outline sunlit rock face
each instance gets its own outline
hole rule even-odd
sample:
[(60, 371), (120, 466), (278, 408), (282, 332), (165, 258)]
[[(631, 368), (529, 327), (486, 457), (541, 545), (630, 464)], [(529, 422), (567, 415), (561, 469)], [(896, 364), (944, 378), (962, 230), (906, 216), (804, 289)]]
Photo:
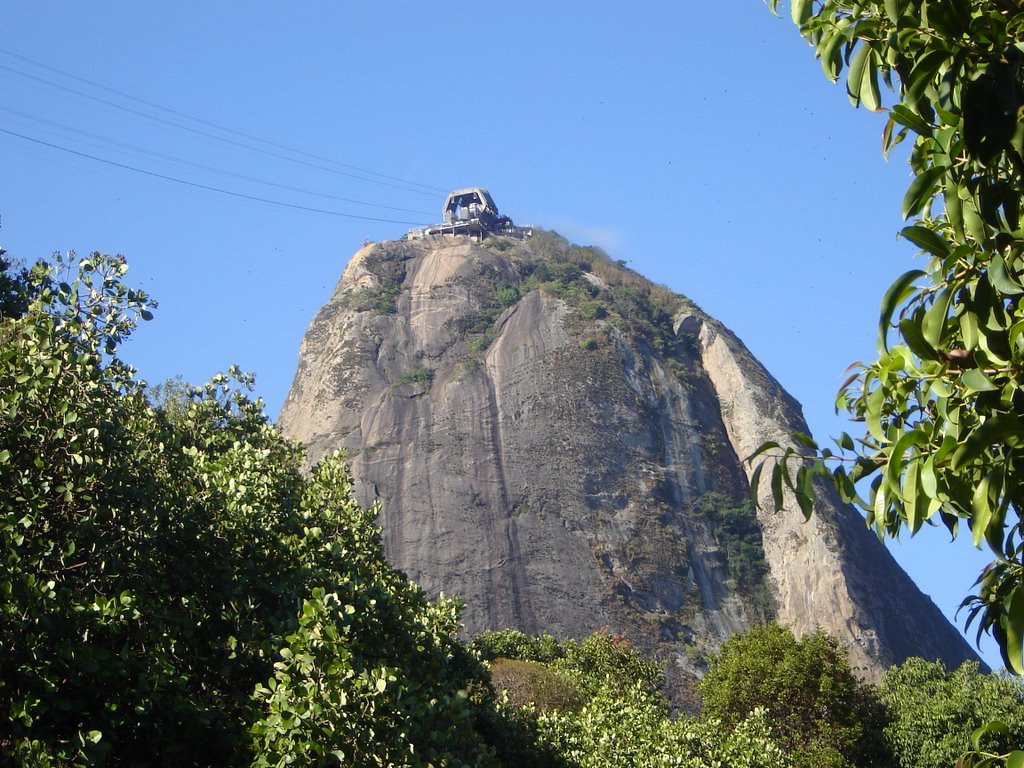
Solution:
[(852, 663), (870, 678), (912, 654), (954, 664), (976, 656), (867, 529), (859, 515), (822, 486), (817, 515), (806, 524), (799, 513), (752, 512), (748, 504), (750, 467), (741, 460), (768, 438), (785, 442), (791, 432), (806, 430), (799, 407), (729, 330), (684, 299), (622, 267), (594, 249), (576, 248), (548, 232), (529, 240), (446, 238), (368, 245), (353, 256), (329, 301), (314, 318), (302, 344), (297, 374), (278, 422), (283, 431), (306, 444), (311, 462), (336, 449), (346, 450), (362, 503), (378, 503), (388, 559), (429, 592), (462, 597), (467, 634), (505, 627), (579, 637), (601, 629), (624, 635), (666, 661), (670, 676), (682, 689), (728, 636), (772, 617), (802, 633), (822, 627), (850, 648)]

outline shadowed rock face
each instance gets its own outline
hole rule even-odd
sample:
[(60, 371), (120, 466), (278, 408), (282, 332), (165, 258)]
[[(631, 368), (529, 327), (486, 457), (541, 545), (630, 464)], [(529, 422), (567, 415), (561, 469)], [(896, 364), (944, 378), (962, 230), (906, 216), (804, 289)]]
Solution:
[(670, 675), (700, 674), (705, 660), (729, 635), (774, 616), (801, 633), (821, 626), (851, 648), (851, 662), (869, 677), (912, 654), (956, 664), (975, 656), (969, 647), (866, 529), (859, 515), (822, 486), (818, 514), (807, 524), (799, 514), (754, 513), (742, 506), (748, 491), (748, 468), (740, 461), (766, 439), (779, 440), (805, 427), (799, 407), (729, 331), (687, 302), (588, 249), (575, 248), (547, 233), (524, 243), (497, 238), (478, 244), (459, 237), (370, 245), (353, 256), (331, 298), (314, 319), (302, 344), (298, 371), (278, 422), (285, 433), (306, 443), (311, 463), (338, 447), (347, 450), (362, 503), (380, 502), (385, 547), (391, 561), (431, 593), (457, 594), (465, 600), (466, 634), (505, 627), (579, 637), (601, 628), (622, 634), (670, 661)]

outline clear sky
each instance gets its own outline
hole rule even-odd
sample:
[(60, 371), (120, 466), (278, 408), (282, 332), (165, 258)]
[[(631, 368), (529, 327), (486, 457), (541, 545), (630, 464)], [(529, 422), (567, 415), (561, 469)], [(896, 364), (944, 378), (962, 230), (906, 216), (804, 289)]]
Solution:
[[(904, 159), (880, 157), (881, 116), (851, 109), (842, 86), (831, 86), (788, 18), (774, 18), (761, 0), (703, 3), (662, 0), (630, 4), (608, 0), (462, 4), (414, 2), (277, 2), (74, 3), (42, 0), (0, 6), (0, 245), (26, 262), (65, 250), (122, 253), (131, 262), (129, 280), (159, 300), (158, 312), (127, 344), (123, 355), (152, 383), (178, 375), (198, 384), (234, 362), (257, 375), (257, 390), (275, 417), (288, 391), (304, 330), (363, 240), (397, 239), (411, 226), (436, 222), (448, 189), (487, 186), (500, 209), (517, 223), (553, 228), (577, 243), (597, 245), (646, 276), (684, 294), (729, 326), (799, 401), (818, 439), (848, 428), (833, 412), (834, 395), (849, 363), (872, 357), (880, 296), (895, 277), (915, 265), (915, 248), (898, 240), (900, 201), (910, 177)], [(923, 590), (951, 617), (988, 558), (939, 528), (889, 547)], [(983, 653), (993, 667), (1001, 664), (990, 640)]]

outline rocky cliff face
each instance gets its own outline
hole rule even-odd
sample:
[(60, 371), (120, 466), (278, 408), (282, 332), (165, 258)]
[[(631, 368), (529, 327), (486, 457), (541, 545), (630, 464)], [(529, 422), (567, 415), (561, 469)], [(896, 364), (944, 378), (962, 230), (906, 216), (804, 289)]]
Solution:
[(750, 469), (740, 461), (766, 439), (784, 440), (793, 431), (806, 429), (798, 406), (728, 330), (683, 299), (590, 250), (544, 232), (531, 240), (444, 238), (370, 245), (352, 257), (332, 297), (314, 319), (302, 345), (298, 371), (279, 420), (282, 430), (307, 444), (311, 462), (339, 447), (347, 451), (362, 502), (380, 501), (385, 548), (391, 561), (428, 590), (462, 596), (467, 634), (504, 627), (578, 637), (603, 627), (667, 658), (672, 674), (700, 674), (705, 659), (730, 635), (773, 616), (802, 633), (821, 626), (850, 647), (853, 663), (871, 677), (910, 654), (942, 659), (953, 666), (975, 654), (867, 530), (859, 515), (822, 486), (817, 515), (806, 524), (800, 514), (753, 513), (746, 500)]

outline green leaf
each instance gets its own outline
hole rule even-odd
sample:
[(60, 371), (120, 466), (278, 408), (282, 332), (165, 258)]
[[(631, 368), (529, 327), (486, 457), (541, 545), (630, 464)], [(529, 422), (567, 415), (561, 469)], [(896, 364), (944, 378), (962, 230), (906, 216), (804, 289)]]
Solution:
[(785, 471), (783, 462), (780, 461), (773, 466), (771, 478), (771, 487), (774, 505), (776, 511), (780, 511), (783, 507), (783, 495), (782, 484), (783, 472)]
[(973, 368), (962, 375), (961, 381), (968, 391), (973, 393), (990, 391), (994, 391), (998, 388), (984, 373), (980, 368)]
[(818, 446), (811, 436), (805, 433), (797, 432), (791, 435), (792, 438), (801, 445), (812, 451), (818, 451)]
[(883, 542), (885, 535), (885, 514), (887, 507), (887, 500), (884, 486), (879, 486), (875, 491), (875, 495), (872, 506), (874, 527), (879, 540)]
[(832, 82), (836, 82), (841, 71), (843, 62), (841, 48), (846, 39), (845, 35), (839, 30), (832, 30), (830, 34), (819, 43), (817, 51), (824, 73)]
[(951, 461), (951, 468), (955, 473), (968, 464), (981, 456), (989, 447), (995, 444), (1005, 444), (1014, 448), (1019, 447), (1024, 439), (1024, 425), (1016, 414), (1004, 413), (989, 419), (977, 429), (973, 430), (954, 452)]
[(927, 435), (922, 430), (913, 430), (902, 435), (893, 446), (886, 468), (886, 479), (892, 489), (898, 489), (900, 477), (908, 464), (917, 464), (917, 462), (911, 461), (906, 455), (915, 445), (927, 442)]
[(755, 507), (759, 506), (758, 492), (761, 477), (764, 466), (764, 462), (760, 462), (754, 469), (750, 481), (750, 492), (751, 500)]
[(926, 340), (920, 327), (914, 318), (909, 318), (901, 320), (899, 326), (901, 334), (912, 352), (923, 360), (939, 360), (940, 358), (936, 350)]
[(919, 479), (921, 463), (912, 459), (906, 465), (906, 472), (902, 490), (903, 491), (904, 509), (907, 520), (907, 524), (912, 534), (918, 531), (922, 522), (921, 510), (918, 505), (919, 497)]
[(980, 548), (993, 512), (989, 495), (989, 479), (986, 475), (976, 486), (972, 498), (972, 511), (971, 526), (973, 542), (976, 547)]
[(913, 282), (927, 274), (921, 270), (910, 270), (902, 275), (892, 284), (883, 297), (879, 319), (878, 331), (879, 335), (878, 344), (880, 353), (887, 349), (887, 336), (894, 312), (914, 290)]
[(864, 105), (868, 110), (878, 112), (881, 108), (881, 101), (878, 77), (878, 69), (877, 54), (873, 48), (869, 48), (869, 54), (863, 75), (863, 82), (860, 91), (860, 96)]
[(937, 480), (934, 468), (934, 456), (928, 456), (922, 463), (919, 479), (920, 488), (924, 494), (933, 499), (937, 498)]
[(923, 136), (931, 136), (933, 128), (931, 124), (902, 104), (895, 104), (890, 111), (891, 119), (896, 122), (914, 131)]
[(791, 18), (796, 25), (801, 26), (810, 18), (812, 7), (811, 0), (791, 0)]
[(869, 395), (866, 402), (865, 417), (866, 424), (871, 435), (880, 443), (885, 440), (885, 434), (881, 427), (881, 411), (884, 401), (885, 393), (883, 389), (879, 388), (872, 391)]
[(913, 216), (919, 214), (931, 201), (937, 193), (937, 182), (950, 170), (945, 166), (934, 166), (918, 174), (911, 183), (903, 199), (902, 206), (902, 214), (904, 219), (908, 219)]
[(927, 310), (921, 323), (921, 331), (926, 342), (934, 348), (938, 348), (942, 343), (952, 292), (948, 287), (938, 293)]
[(870, 68), (869, 64), (872, 54), (872, 48), (866, 43), (861, 40), (850, 64), (850, 68), (847, 77), (847, 91), (851, 102), (854, 106), (858, 106), (863, 98), (862, 91), (865, 84), (865, 71)]
[(979, 336), (978, 319), (976, 314), (969, 310), (965, 310), (959, 319), (961, 336), (964, 346), (967, 351), (972, 351), (976, 349), (978, 345)]
[(1024, 293), (1024, 289), (1017, 280), (1012, 277), (1002, 256), (997, 254), (991, 259), (989, 267), (989, 276), (992, 286), (1001, 293), (1008, 296), (1016, 296)]
[(804, 466), (799, 468), (796, 492), (797, 501), (805, 520), (809, 520), (813, 511), (813, 503), (814, 499), (813, 486), (814, 473)]
[(924, 226), (918, 225), (912, 225), (901, 230), (900, 235), (916, 245), (924, 251), (943, 258), (949, 255), (950, 249), (946, 240), (934, 231)]
[(981, 738), (987, 734), (993, 733), (996, 734), (1009, 734), (1009, 729), (1007, 725), (1000, 721), (991, 721), (973, 731), (970, 741), (973, 751), (981, 751)]
[(1007, 755), (1006, 768), (1024, 768), (1024, 751), (1016, 750)]
[(886, 14), (890, 21), (895, 24), (899, 21), (900, 15), (900, 5), (899, 0), (885, 0), (884, 6)]
[(1020, 675), (1024, 674), (1024, 585), (1018, 585), (1012, 590), (1003, 603), (1004, 611), (1001, 621), (1006, 637), (1004, 660), (1007, 664), (1008, 669), (1015, 674)]
[(916, 103), (930, 86), (941, 67), (948, 62), (952, 55), (948, 50), (937, 48), (926, 53), (917, 59), (904, 83), (906, 94), (905, 102), (912, 104)]
[(778, 442), (769, 440), (761, 444), (746, 460), (749, 465), (752, 461), (760, 455), (770, 450), (781, 448)]

